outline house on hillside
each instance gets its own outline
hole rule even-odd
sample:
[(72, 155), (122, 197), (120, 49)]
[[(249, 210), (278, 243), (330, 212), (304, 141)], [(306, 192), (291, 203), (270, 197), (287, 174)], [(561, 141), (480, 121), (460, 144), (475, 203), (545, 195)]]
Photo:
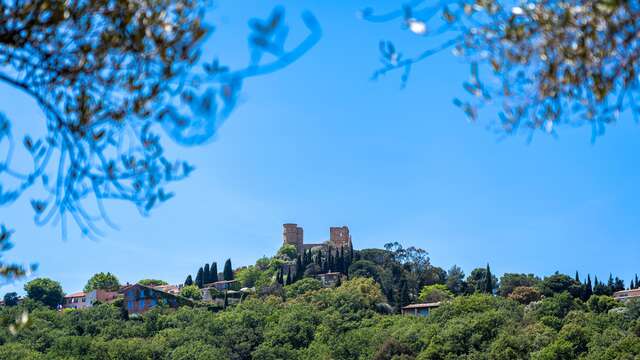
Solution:
[(89, 307), (90, 305), (86, 300), (86, 296), (85, 292), (78, 292), (70, 294), (64, 296), (63, 301), (62, 307), (66, 309), (81, 309)]
[(321, 282), (324, 287), (328, 287), (335, 286), (342, 277), (342, 273), (338, 272), (326, 272), (328, 273), (316, 275), (316, 278)]
[(161, 304), (174, 308), (184, 305), (190, 305), (194, 303), (191, 300), (180, 296), (151, 287), (138, 284), (122, 287), (121, 292), (124, 296), (124, 305), (129, 314), (137, 314), (145, 312), (152, 308)]
[(179, 294), (183, 286), (184, 285), (181, 284), (177, 285), (161, 285), (153, 286), (153, 288), (161, 291), (176, 295), (180, 295)]
[(638, 289), (624, 290), (618, 291), (613, 293), (614, 300), (615, 299), (620, 301), (624, 301), (635, 298), (640, 298), (640, 288), (636, 288)]
[(431, 311), (441, 305), (441, 302), (436, 302), (432, 303), (423, 303), (411, 304), (407, 306), (401, 308), (402, 315), (423, 316), (421, 317), (428, 316)]
[(239, 290), (240, 284), (238, 280), (224, 280), (215, 282), (211, 283), (205, 283), (203, 289), (208, 288), (214, 288), (219, 291), (232, 290)]
[(62, 307), (64, 308), (77, 309), (81, 309), (91, 307), (97, 303), (107, 303), (112, 301), (116, 299), (118, 295), (118, 292), (107, 291), (105, 290), (97, 289), (87, 293), (83, 292), (78, 292), (64, 296)]

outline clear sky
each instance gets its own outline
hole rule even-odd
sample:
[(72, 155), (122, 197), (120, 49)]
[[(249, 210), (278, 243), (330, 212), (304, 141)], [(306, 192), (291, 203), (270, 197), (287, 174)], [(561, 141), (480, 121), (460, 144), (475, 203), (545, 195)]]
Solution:
[[(301, 37), (300, 12), (305, 8), (314, 12), (325, 31), (319, 44), (309, 54), (283, 71), (245, 83), (243, 102), (210, 144), (195, 148), (170, 147), (177, 156), (191, 161), (197, 168), (190, 178), (173, 186), (177, 196), (143, 219), (130, 204), (110, 203), (110, 214), (121, 229), (109, 231), (99, 242), (81, 238), (75, 229), (64, 242), (57, 226), (35, 227), (28, 193), (14, 206), (0, 209), (0, 221), (17, 230), (9, 260), (39, 262), (38, 275), (60, 280), (66, 292), (79, 291), (92, 274), (102, 271), (115, 273), (123, 283), (151, 277), (178, 283), (204, 263), (231, 258), (235, 266), (251, 264), (260, 256), (273, 254), (281, 244), (281, 223), (294, 222), (304, 227), (306, 242), (327, 240), (330, 226), (349, 225), (355, 248), (380, 247), (391, 240), (428, 249), (433, 264), (447, 268), (456, 263), (468, 272), (489, 262), (494, 273), (531, 272), (542, 275), (558, 271), (573, 274), (576, 270), (605, 278), (611, 272), (624, 278), (626, 283), (639, 269), (640, 186), (640, 126), (626, 116), (593, 144), (589, 127), (561, 129), (558, 139), (539, 134), (528, 144), (525, 136), (514, 136), (501, 141), (481, 124), (470, 124), (451, 100), (462, 93), (461, 83), (468, 77), (467, 67), (447, 51), (416, 67), (406, 89), (401, 89), (397, 74), (374, 82), (369, 79), (378, 64), (377, 45), (380, 39), (393, 39), (416, 51), (427, 41), (401, 31), (398, 24), (369, 24), (358, 19), (355, 11), (369, 4), (391, 9), (394, 1), (285, 1), (293, 37)], [(240, 64), (246, 57), (246, 22), (251, 15), (267, 16), (275, 1), (220, 1), (209, 17), (218, 27), (205, 46), (205, 57)], [(0, 111), (36, 132), (43, 128), (42, 116), (32, 101), (8, 87), (0, 86)], [(0, 292), (23, 288), (21, 282), (1, 288)]]

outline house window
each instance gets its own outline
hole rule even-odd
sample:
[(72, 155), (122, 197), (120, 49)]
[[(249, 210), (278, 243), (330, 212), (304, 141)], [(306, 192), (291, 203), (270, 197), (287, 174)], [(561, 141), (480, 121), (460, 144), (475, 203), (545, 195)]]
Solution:
[(142, 300), (139, 300), (139, 306), (141, 309), (144, 308), (144, 299), (140, 299)]
[(156, 305), (157, 303), (156, 299), (151, 299), (150, 302), (150, 307), (152, 307)]
[(133, 306), (133, 301), (128, 301), (128, 306), (126, 307), (130, 310), (132, 310), (134, 305)]

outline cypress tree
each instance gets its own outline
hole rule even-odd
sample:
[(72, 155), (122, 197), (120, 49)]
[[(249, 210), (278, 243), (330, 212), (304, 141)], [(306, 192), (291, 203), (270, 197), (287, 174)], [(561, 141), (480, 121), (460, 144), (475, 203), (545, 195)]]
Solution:
[(632, 279), (630, 283), (629, 290), (630, 288), (630, 290), (635, 288), (634, 280)]
[(224, 296), (224, 302), (223, 307), (225, 310), (228, 306), (228, 294), (226, 290), (225, 289)]
[(350, 262), (351, 263), (353, 262), (354, 254), (353, 246), (351, 242), (350, 242), (349, 246), (350, 246), (349, 252)]
[(234, 275), (230, 259), (227, 259), (225, 262), (223, 273), (223, 279), (229, 281), (227, 280), (232, 280), (234, 279)]
[(204, 282), (204, 272), (202, 267), (200, 267), (197, 274), (195, 281), (196, 284), (199, 288), (203, 288)]
[(291, 270), (291, 269), (289, 266), (286, 280), (286, 284), (289, 285), (292, 283)]
[(216, 262), (212, 262), (210, 268), (210, 280), (211, 282), (215, 282), (219, 281), (218, 274), (217, 264)]
[(283, 278), (282, 267), (278, 272), (276, 278), (277, 282), (282, 285), (283, 285)]
[(577, 283), (581, 283), (579, 276), (578, 271), (576, 271), (575, 276), (575, 280)]
[(185, 286), (193, 285), (193, 281), (191, 275), (188, 275), (184, 283)]
[(588, 275), (587, 280), (585, 287), (585, 298), (588, 300), (591, 296), (593, 293), (593, 289), (589, 273)]
[(210, 268), (209, 264), (205, 264), (204, 267), (203, 278), (203, 282), (206, 284), (211, 282), (210, 272)]
[(337, 271), (341, 273), (345, 273), (345, 268), (344, 270), (345, 265), (344, 252), (344, 248), (345, 247), (341, 246), (340, 253), (338, 257), (337, 266)]
[(327, 269), (330, 273), (330, 271), (335, 271), (335, 261), (331, 251), (330, 249), (329, 252), (327, 260)]
[(398, 302), (400, 307), (403, 307), (409, 305), (410, 301), (409, 293), (408, 291), (407, 282), (403, 279), (400, 293), (399, 302)]
[(492, 275), (491, 273), (489, 264), (487, 264), (485, 276), (485, 291), (489, 294), (493, 294), (493, 288)]
[(304, 273), (303, 262), (300, 255), (298, 255), (296, 259), (296, 266), (295, 281), (300, 280), (303, 276)]
[(625, 289), (624, 282), (623, 280), (617, 277), (616, 276), (614, 283), (614, 292), (623, 290)]
[(614, 279), (611, 273), (610, 274), (607, 284), (608, 289), (609, 293), (613, 293), (615, 290), (615, 284)]
[(640, 286), (638, 278), (638, 276), (639, 275), (635, 274), (635, 284), (636, 288)]
[(339, 276), (336, 281), (335, 284), (335, 286), (336, 288), (341, 286), (341, 276)]

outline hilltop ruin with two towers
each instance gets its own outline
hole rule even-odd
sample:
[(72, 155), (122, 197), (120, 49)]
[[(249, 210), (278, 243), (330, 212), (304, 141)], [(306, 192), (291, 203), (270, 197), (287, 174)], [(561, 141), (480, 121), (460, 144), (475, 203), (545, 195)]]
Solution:
[(325, 250), (333, 249), (338, 250), (342, 248), (349, 249), (352, 244), (348, 226), (336, 227), (330, 227), (330, 239), (322, 243), (314, 243), (304, 244), (304, 233), (303, 228), (293, 223), (288, 223), (283, 225), (283, 245), (292, 245), (296, 247), (298, 254), (302, 254), (306, 250), (317, 247), (321, 247)]

